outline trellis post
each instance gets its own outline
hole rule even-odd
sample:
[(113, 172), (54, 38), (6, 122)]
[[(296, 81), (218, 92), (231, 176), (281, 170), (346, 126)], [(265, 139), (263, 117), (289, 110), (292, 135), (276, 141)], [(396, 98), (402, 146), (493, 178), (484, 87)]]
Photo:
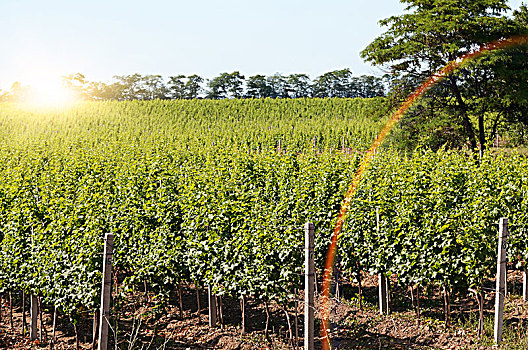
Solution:
[(31, 320), (30, 329), (30, 340), (33, 341), (37, 339), (37, 330), (38, 308), (38, 303), (37, 298), (34, 294), (30, 294), (30, 316)]
[(305, 320), (304, 325), (304, 350), (314, 350), (314, 236), (315, 228), (312, 223), (306, 223), (305, 226), (305, 297), (304, 316)]
[(211, 286), (209, 284), (208, 289), (208, 308), (209, 326), (212, 327), (216, 327), (217, 321), (217, 311), (216, 300), (216, 296), (217, 295), (213, 294)]
[(498, 252), (497, 257), (497, 266), (496, 289), (495, 308), (494, 331), (494, 342), (499, 345), (502, 340), (503, 317), (505, 293), (506, 271), (506, 254), (508, 234), (508, 222), (507, 218), (501, 218), (499, 224)]
[(113, 246), (114, 236), (110, 233), (105, 234), (105, 241), (103, 265), (103, 275), (101, 297), (100, 319), (99, 324), (99, 333), (98, 350), (107, 350), (108, 344), (108, 336), (109, 314), (111, 291), (112, 276), (113, 254)]
[(528, 268), (524, 267), (523, 272), (523, 301), (526, 302), (527, 298), (527, 269)]
[[(389, 287), (388, 283), (390, 282), (384, 273), (379, 273), (378, 278), (379, 300), (379, 306), (380, 314), (389, 314), (389, 293), (388, 291)], [(379, 208), (376, 208), (376, 229), (379, 233), (380, 219)]]

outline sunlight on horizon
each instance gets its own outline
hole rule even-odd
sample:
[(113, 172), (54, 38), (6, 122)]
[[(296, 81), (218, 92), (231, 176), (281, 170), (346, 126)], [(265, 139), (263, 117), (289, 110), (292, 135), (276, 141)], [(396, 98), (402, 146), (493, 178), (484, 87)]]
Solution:
[(44, 109), (65, 108), (73, 106), (77, 102), (79, 101), (79, 97), (71, 89), (66, 86), (60, 77), (55, 78), (49, 77), (38, 77), (23, 85), (28, 88), (19, 99), (19, 103), (24, 106), (34, 109)]

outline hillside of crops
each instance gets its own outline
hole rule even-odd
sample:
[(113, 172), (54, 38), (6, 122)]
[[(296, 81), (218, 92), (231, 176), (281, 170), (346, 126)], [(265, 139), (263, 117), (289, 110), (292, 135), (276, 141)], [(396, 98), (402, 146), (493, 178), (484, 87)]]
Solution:
[[(383, 99), (250, 99), (242, 100), (125, 101), (85, 102), (69, 109), (38, 110), (14, 104), (0, 104), (0, 295), (35, 295), (76, 324), (93, 315), (100, 306), (104, 234), (114, 233), (115, 305), (120, 305), (118, 295), (139, 291), (151, 293), (160, 305), (174, 301), (184, 285), (200, 290), (209, 287), (218, 296), (240, 299), (248, 298), (267, 306), (272, 303), (288, 311), (302, 286), (304, 224), (309, 221), (315, 224), (316, 276), (321, 283), (322, 268), (336, 218), (345, 193), (363, 155), (383, 125), (388, 111)], [(454, 297), (474, 292), (482, 298), (496, 262), (497, 224), (500, 217), (510, 218), (508, 258), (513, 267), (524, 269), (528, 251), (525, 237), (528, 182), (528, 163), (522, 155), (487, 155), (481, 160), (456, 151), (417, 151), (410, 155), (393, 152), (389, 147), (376, 155), (352, 203), (340, 239), (336, 269), (341, 279), (361, 284), (361, 274), (383, 274), (402, 288), (441, 288), (447, 311)]]
[(372, 116), (383, 109), (382, 100), (334, 99), (266, 100), (205, 101), (91, 102), (65, 110), (38, 111), (4, 103), (0, 111), (0, 239), (0, 286), (3, 291), (24, 291), (41, 297), (75, 320), (79, 310), (97, 310), (99, 303), (104, 233), (115, 233), (115, 269), (126, 278), (124, 284), (133, 289), (145, 285), (159, 295), (169, 295), (182, 282), (192, 282), (198, 286), (212, 285), (218, 294), (258, 296), (262, 300), (285, 300), (300, 283), (302, 232), (298, 229), (309, 219), (318, 226), (317, 245), (321, 264), (327, 237), (353, 169), (361, 153), (375, 136), (383, 120)]

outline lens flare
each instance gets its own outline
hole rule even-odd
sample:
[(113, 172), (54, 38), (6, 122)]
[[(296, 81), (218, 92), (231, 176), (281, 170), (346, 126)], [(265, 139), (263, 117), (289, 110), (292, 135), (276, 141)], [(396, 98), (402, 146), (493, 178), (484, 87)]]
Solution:
[(432, 76), (414, 91), (392, 116), (380, 132), (364, 156), (345, 195), (341, 208), (336, 221), (326, 259), (323, 277), (322, 300), (321, 312), (322, 316), (321, 330), (322, 340), (321, 339), (323, 349), (330, 349), (329, 326), (329, 309), (328, 304), (330, 287), (337, 246), (338, 237), (342, 230), (346, 214), (347, 214), (351, 201), (361, 180), (364, 173), (371, 162), (377, 150), (392, 129), (398, 122), (411, 105), (430, 87), (451, 73), (461, 65), (468, 61), (476, 58), (484, 53), (509, 47), (528, 44), (528, 36), (518, 36), (489, 43), (472, 52), (466, 54), (451, 62)]
[(79, 101), (79, 95), (71, 88), (66, 86), (62, 78), (53, 76), (52, 73), (41, 73), (35, 72), (30, 78), (28, 83), (16, 83), (17, 87), (13, 95), (13, 100), (17, 102), (22, 108), (38, 112), (59, 109), (69, 108)]

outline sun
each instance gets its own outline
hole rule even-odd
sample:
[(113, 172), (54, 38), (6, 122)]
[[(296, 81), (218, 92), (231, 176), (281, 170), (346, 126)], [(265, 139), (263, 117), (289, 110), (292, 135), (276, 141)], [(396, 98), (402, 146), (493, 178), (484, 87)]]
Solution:
[(43, 77), (38, 79), (32, 79), (27, 85), (27, 90), (23, 97), (19, 102), (25, 106), (34, 109), (50, 109), (71, 107), (79, 101), (79, 97), (71, 89), (66, 86), (60, 77)]

